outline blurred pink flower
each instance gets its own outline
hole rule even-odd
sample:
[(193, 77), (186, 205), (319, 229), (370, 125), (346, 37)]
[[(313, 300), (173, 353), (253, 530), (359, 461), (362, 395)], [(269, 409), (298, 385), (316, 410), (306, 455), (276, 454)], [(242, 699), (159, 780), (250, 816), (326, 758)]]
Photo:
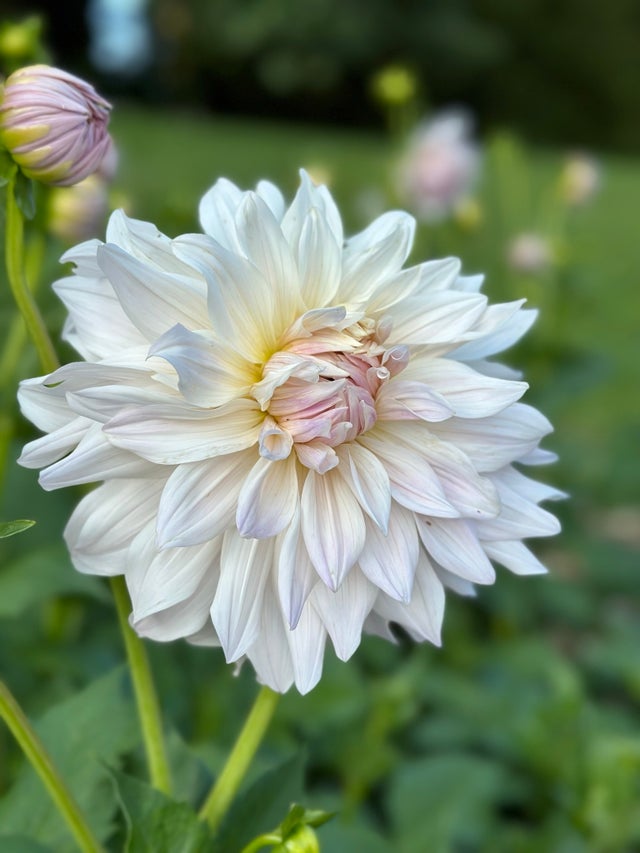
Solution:
[(111, 156), (112, 142), (107, 129), (111, 106), (88, 83), (62, 70), (45, 65), (35, 65), (19, 69), (7, 78), (0, 96), (0, 143), (6, 147), (16, 162), (27, 176), (45, 183), (60, 186), (74, 185), (99, 169), (105, 158)]
[(518, 401), (528, 387), (516, 374), (490, 359), (525, 334), (537, 312), (522, 310), (524, 300), (491, 306), (480, 292), (482, 276), (461, 277), (459, 260), (449, 258), (402, 269), (413, 243), (415, 220), (403, 211), (383, 214), (363, 231), (345, 241), (340, 213), (326, 187), (316, 187), (303, 172), (301, 187), (288, 208), (278, 189), (265, 181), (249, 193), (222, 179), (201, 200), (200, 217), (204, 233), (168, 239), (151, 224), (112, 214), (105, 243), (90, 240), (63, 255), (75, 265), (75, 274), (54, 284), (69, 313), (64, 335), (86, 361), (66, 365), (49, 376), (23, 381), (19, 395), (23, 413), (47, 434), (24, 447), (20, 464), (41, 470), (40, 483), (47, 490), (100, 480), (103, 484), (81, 500), (64, 531), (75, 568), (94, 575), (125, 575), (133, 606), (131, 624), (140, 635), (163, 641), (184, 637), (198, 644), (221, 645), (229, 662), (250, 659), (261, 681), (276, 690), (310, 690), (320, 679), (327, 638), (343, 661), (355, 652), (364, 630), (392, 639), (391, 622), (400, 625), (414, 638), (439, 644), (447, 587), (463, 595), (495, 580), (493, 561), (522, 576), (546, 571), (521, 539), (556, 534), (559, 522), (538, 503), (559, 494), (522, 473), (513, 463), (537, 465), (554, 458), (538, 446), (552, 425), (535, 409)]
[(516, 271), (526, 273), (541, 273), (550, 267), (554, 260), (554, 254), (550, 242), (545, 237), (533, 232), (523, 232), (515, 237), (508, 246), (507, 257), (510, 266)]
[(398, 171), (398, 189), (400, 197), (420, 219), (429, 222), (439, 221), (451, 215), (456, 206), (471, 194), (479, 173), (480, 163), (480, 150), (471, 138), (471, 120), (465, 112), (451, 110), (440, 114), (418, 128), (411, 139)]

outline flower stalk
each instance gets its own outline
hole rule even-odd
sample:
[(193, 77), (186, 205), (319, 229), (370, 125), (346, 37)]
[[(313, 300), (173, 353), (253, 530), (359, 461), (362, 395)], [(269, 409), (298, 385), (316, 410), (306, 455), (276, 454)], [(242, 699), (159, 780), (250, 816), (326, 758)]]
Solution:
[(200, 819), (205, 820), (214, 832), (218, 829), (242, 782), (253, 758), (268, 728), (278, 703), (279, 695), (267, 687), (262, 687), (221, 772), (199, 813)]
[(43, 371), (48, 374), (59, 368), (59, 362), (45, 324), (31, 292), (25, 275), (24, 244), (24, 221), (15, 196), (16, 180), (15, 174), (8, 182), (6, 189), (5, 258), (8, 280), (17, 306), (24, 320), (30, 336), (36, 348)]
[(82, 853), (105, 853), (104, 849), (95, 838), (72, 794), (59, 774), (45, 748), (14, 697), (4, 683), (0, 681), (0, 714), (24, 753), (45, 786), (74, 837)]
[(170, 796), (172, 787), (170, 771), (163, 734), (160, 708), (145, 647), (142, 641), (129, 626), (128, 617), (130, 604), (124, 578), (120, 576), (111, 578), (111, 585), (127, 655), (143, 737), (149, 770), (151, 784), (158, 790)]

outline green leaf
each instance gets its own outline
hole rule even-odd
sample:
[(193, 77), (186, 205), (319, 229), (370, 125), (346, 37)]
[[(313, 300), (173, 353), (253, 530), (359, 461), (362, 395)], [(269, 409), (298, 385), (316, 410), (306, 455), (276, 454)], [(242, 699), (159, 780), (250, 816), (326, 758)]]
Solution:
[(20, 835), (0, 835), (0, 849), (6, 853), (54, 853), (53, 848), (41, 844), (27, 837)]
[[(138, 724), (125, 667), (121, 666), (105, 675), (77, 694), (49, 710), (35, 727), (54, 763), (77, 801), (96, 837), (103, 842), (110, 835), (117, 806), (112, 783), (106, 765), (115, 765), (122, 756), (133, 749), (139, 740)], [(0, 802), (0, 825), (5, 833), (14, 833), (47, 843), (58, 853), (77, 853), (77, 847), (64, 822), (36, 774), (25, 761), (16, 781)]]
[(0, 522), (0, 538), (5, 538), (16, 534), (28, 529), (33, 526), (36, 522), (33, 520), (20, 519), (8, 522)]
[(79, 594), (88, 595), (103, 601), (109, 601), (109, 593), (99, 579), (78, 573), (71, 565), (67, 552), (63, 545), (55, 545), (29, 552), (4, 566), (0, 572), (0, 618), (16, 617), (20, 615), (29, 607), (55, 596), (63, 594)]
[(19, 171), (16, 176), (15, 189), (15, 198), (18, 206), (23, 215), (28, 221), (34, 218), (36, 210), (34, 186), (34, 181), (26, 177), (23, 173)]
[(219, 831), (214, 848), (215, 853), (235, 853), (247, 845), (251, 840), (264, 833), (272, 831), (289, 811), (291, 804), (300, 799), (303, 792), (303, 773), (305, 758), (304, 753), (298, 753), (276, 768), (268, 771), (256, 780), (253, 785), (237, 798), (228, 813)]
[(212, 841), (207, 825), (200, 821), (194, 811), (187, 803), (175, 801), (143, 782), (119, 771), (114, 771), (112, 775), (116, 783), (120, 801), (128, 826), (128, 836), (123, 853), (204, 853), (212, 848)]
[(17, 170), (17, 165), (7, 149), (0, 145), (0, 187), (3, 186), (9, 182)]

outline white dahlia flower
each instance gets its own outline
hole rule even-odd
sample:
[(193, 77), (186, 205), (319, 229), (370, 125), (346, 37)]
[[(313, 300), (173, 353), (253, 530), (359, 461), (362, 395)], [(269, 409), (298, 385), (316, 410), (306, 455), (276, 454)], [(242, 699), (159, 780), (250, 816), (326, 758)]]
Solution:
[(545, 571), (521, 539), (557, 533), (559, 523), (537, 503), (558, 493), (522, 474), (512, 463), (542, 463), (552, 456), (537, 446), (552, 427), (537, 410), (518, 401), (527, 387), (510, 371), (486, 359), (515, 342), (529, 327), (536, 312), (522, 310), (522, 301), (491, 306), (480, 292), (481, 277), (461, 277), (459, 260), (445, 259), (402, 269), (411, 246), (415, 221), (404, 212), (389, 212), (345, 242), (340, 216), (326, 187), (315, 187), (303, 172), (300, 189), (288, 209), (276, 187), (265, 182), (249, 193), (222, 179), (203, 198), (199, 212), (204, 233), (170, 239), (148, 224), (113, 213), (104, 243), (93, 239), (63, 255), (76, 269), (53, 286), (70, 313), (64, 335), (86, 361), (68, 364), (49, 376), (23, 381), (19, 395), (23, 413), (47, 434), (25, 446), (20, 462), (41, 469), (40, 484), (47, 490), (104, 480), (77, 505), (64, 533), (75, 567), (83, 573), (126, 576), (132, 604), (131, 624), (140, 635), (163, 641), (184, 637), (199, 644), (221, 645), (228, 661), (251, 660), (260, 681), (279, 691), (312, 689), (320, 677), (327, 635), (341, 660), (351, 657), (365, 630), (392, 638), (390, 623), (399, 624), (415, 639), (439, 644), (446, 586), (463, 594), (495, 580), (492, 560), (521, 575)]

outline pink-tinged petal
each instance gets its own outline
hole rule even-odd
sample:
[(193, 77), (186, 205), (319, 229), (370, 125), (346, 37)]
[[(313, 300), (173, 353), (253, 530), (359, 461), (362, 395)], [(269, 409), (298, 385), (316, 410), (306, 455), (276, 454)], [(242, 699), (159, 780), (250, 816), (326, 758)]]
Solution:
[(522, 460), (534, 451), (541, 439), (552, 431), (552, 427), (546, 417), (529, 405), (516, 403), (497, 415), (479, 419), (467, 419), (453, 418), (441, 424), (430, 424), (430, 431), (442, 439), (455, 445), (470, 458), (477, 471), (483, 473), (495, 471), (516, 460)]
[(342, 660), (348, 660), (359, 646), (364, 622), (373, 607), (377, 593), (376, 587), (367, 580), (359, 569), (354, 569), (346, 577), (338, 589), (334, 591), (323, 584), (318, 584), (314, 589), (308, 601), (316, 611), (332, 641), (337, 656)]
[(342, 248), (336, 241), (326, 219), (317, 208), (311, 208), (304, 220), (297, 249), (297, 262), (299, 273), (301, 294), (305, 304), (310, 307), (325, 306), (331, 304), (340, 284), (342, 268)]
[(33, 469), (40, 468), (50, 465), (74, 449), (84, 436), (91, 423), (84, 418), (76, 418), (66, 425), (25, 445), (21, 454), (17, 461), (22, 466)]
[(276, 545), (278, 594), (283, 613), (291, 629), (296, 627), (306, 601), (314, 586), (320, 582), (311, 561), (300, 530), (300, 508), (298, 504), (293, 515), (291, 522), (280, 535)]
[(382, 386), (376, 397), (376, 411), (380, 421), (413, 420), (419, 419), (429, 422), (438, 422), (450, 418), (453, 414), (453, 408), (442, 395), (422, 382), (403, 379), (397, 379)]
[(242, 398), (211, 410), (202, 410), (185, 404), (134, 406), (128, 407), (106, 424), (104, 429), (113, 444), (160, 465), (193, 462), (246, 449), (257, 442), (263, 415), (254, 401)]
[(470, 524), (462, 519), (432, 519), (417, 517), (417, 524), (420, 537), (428, 553), (433, 559), (447, 570), (473, 583), (484, 584), (492, 584), (495, 580), (495, 571), (478, 540), (476, 533)]
[(547, 569), (522, 542), (515, 540), (511, 541), (503, 541), (483, 542), (483, 548), (491, 559), (518, 575), (535, 575), (547, 573)]
[(308, 442), (304, 444), (295, 444), (294, 448), (298, 459), (302, 465), (322, 475), (335, 468), (339, 465), (339, 458), (333, 448), (320, 440)]
[(322, 672), (327, 633), (323, 624), (315, 609), (310, 605), (305, 607), (295, 629), (287, 633), (294, 672), (294, 678), (296, 687), (301, 694), (306, 694), (317, 684), (320, 679)]
[(468, 366), (450, 359), (428, 357), (417, 355), (402, 374), (402, 379), (422, 382), (441, 395), (457, 417), (470, 418), (484, 418), (498, 413), (517, 401), (529, 387), (526, 383), (493, 378), (482, 374)]
[(278, 692), (286, 692), (294, 681), (294, 673), (288, 638), (289, 631), (284, 624), (279, 604), (271, 584), (269, 582), (265, 588), (261, 608), (262, 614), (259, 638), (250, 646), (246, 653), (255, 669), (259, 682)]
[(381, 313), (393, 306), (415, 295), (423, 296), (429, 292), (448, 289), (456, 281), (461, 265), (458, 258), (446, 258), (441, 260), (430, 261), (403, 271), (380, 285), (373, 295), (368, 305), (368, 311), (374, 313)]
[(399, 272), (410, 251), (415, 231), (415, 220), (408, 214), (398, 210), (381, 215), (365, 230), (347, 241), (343, 255), (343, 271), (342, 280), (337, 296), (337, 301), (347, 304), (360, 304), (368, 301), (380, 283)]
[(306, 172), (302, 169), (300, 173), (301, 181), (300, 186), (292, 203), (282, 219), (282, 230), (290, 246), (294, 247), (298, 245), (306, 217), (312, 208), (317, 209), (326, 222), (338, 246), (343, 246), (343, 229), (340, 214), (330, 193), (325, 186), (315, 186)]
[(442, 583), (425, 554), (421, 553), (416, 571), (410, 603), (402, 603), (383, 594), (378, 596), (375, 605), (375, 612), (385, 619), (400, 625), (417, 641), (427, 640), (437, 646), (441, 646), (441, 630), (445, 606), (445, 596)]
[(387, 533), (391, 503), (391, 484), (386, 470), (384, 466), (375, 455), (359, 444), (353, 442), (341, 446), (337, 452), (340, 464), (337, 470), (340, 476), (344, 479), (365, 512), (385, 534)]
[(411, 599), (411, 595), (420, 549), (414, 514), (393, 502), (391, 508), (388, 534), (384, 534), (377, 526), (367, 520), (367, 541), (359, 559), (359, 565), (362, 571), (369, 580), (390, 597), (408, 603)]
[(149, 350), (149, 355), (166, 359), (178, 373), (178, 388), (186, 401), (202, 407), (213, 407), (222, 405), (237, 397), (247, 394), (256, 377), (254, 366), (236, 352), (222, 345), (208, 332), (190, 331), (178, 323), (158, 339)]
[(411, 297), (389, 309), (389, 314), (393, 321), (393, 326), (389, 341), (407, 345), (450, 344), (470, 329), (486, 309), (487, 300), (485, 296), (473, 294), (460, 294), (454, 291), (437, 291), (427, 297), (417, 296)]
[(106, 245), (98, 248), (98, 263), (112, 285), (125, 312), (131, 321), (149, 341), (153, 341), (178, 322), (189, 328), (203, 329), (207, 324), (207, 315), (204, 282), (199, 279), (162, 272), (141, 262), (114, 245)]
[(100, 480), (157, 476), (153, 468), (149, 463), (135, 455), (112, 445), (107, 437), (101, 430), (99, 425), (94, 425), (87, 430), (75, 449), (66, 457), (42, 470), (39, 479), (40, 485), (47, 491), (69, 486), (96, 482)]
[[(403, 506), (412, 511), (440, 517), (457, 517), (460, 513), (448, 500), (437, 475), (420, 450), (404, 441), (402, 435), (393, 431), (385, 432), (377, 424), (374, 429), (360, 436), (359, 442), (381, 461), (389, 477), (392, 497)], [(429, 437), (425, 430), (425, 438)]]
[(245, 654), (260, 636), (263, 595), (266, 582), (271, 571), (273, 556), (273, 540), (244, 539), (234, 530), (228, 530), (224, 535), (221, 559), (221, 575), (211, 610), (211, 617), (228, 662), (236, 661)]
[(330, 589), (337, 590), (357, 560), (365, 543), (365, 524), (360, 506), (350, 489), (334, 469), (322, 475), (309, 470), (302, 490), (301, 505), (301, 523), (304, 540), (311, 560), (319, 576)]
[(111, 576), (125, 573), (128, 548), (135, 537), (154, 517), (157, 511), (160, 494), (164, 484), (162, 480), (135, 480), (108, 481), (83, 498), (73, 512), (65, 528), (64, 536), (74, 567), (82, 573)]
[(234, 524), (238, 498), (243, 484), (255, 461), (254, 453), (238, 452), (178, 466), (168, 479), (160, 500), (157, 515), (157, 539), (159, 548), (196, 545), (216, 537)]
[(288, 459), (274, 462), (260, 457), (248, 474), (239, 495), (236, 518), (237, 527), (241, 536), (262, 539), (273, 536), (281, 532), (291, 520), (297, 505), (299, 495), (295, 456), (291, 455)]

